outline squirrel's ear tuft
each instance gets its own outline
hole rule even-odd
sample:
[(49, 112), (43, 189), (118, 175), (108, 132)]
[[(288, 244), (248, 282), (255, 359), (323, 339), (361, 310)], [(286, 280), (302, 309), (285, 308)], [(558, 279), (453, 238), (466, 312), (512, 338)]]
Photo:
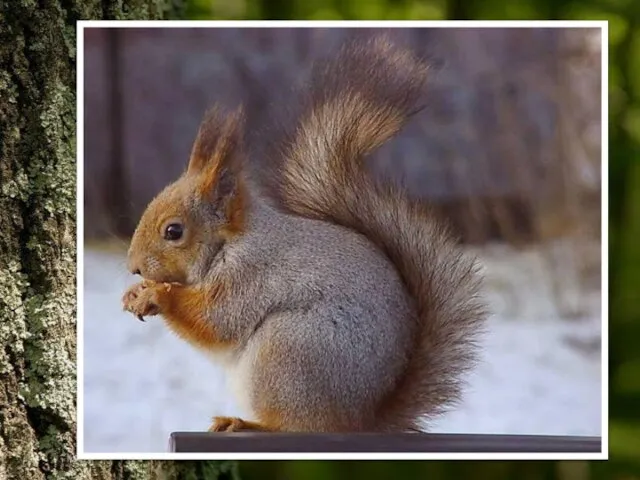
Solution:
[(227, 116), (223, 116), (219, 107), (215, 106), (208, 110), (202, 122), (193, 146), (187, 171), (187, 175), (197, 175), (199, 193), (205, 196), (219, 197), (231, 194), (236, 188), (236, 184), (241, 166), (241, 134), (243, 115), (243, 109), (239, 108)]

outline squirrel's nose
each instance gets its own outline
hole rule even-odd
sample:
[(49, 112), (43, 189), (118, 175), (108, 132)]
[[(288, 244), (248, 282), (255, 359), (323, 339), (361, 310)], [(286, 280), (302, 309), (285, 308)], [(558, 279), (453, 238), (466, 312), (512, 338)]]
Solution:
[(140, 275), (141, 273), (141, 272), (137, 265), (133, 264), (134, 263), (129, 263), (128, 268), (130, 272), (134, 275)]

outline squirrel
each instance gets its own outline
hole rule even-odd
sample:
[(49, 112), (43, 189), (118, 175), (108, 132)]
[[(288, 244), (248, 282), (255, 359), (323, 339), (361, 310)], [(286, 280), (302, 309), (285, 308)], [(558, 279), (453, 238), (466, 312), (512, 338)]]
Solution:
[(215, 416), (208, 431), (309, 432), (424, 432), (424, 423), (457, 404), (463, 395), (463, 375), (476, 364), (479, 334), (487, 314), (481, 296), (482, 277), (476, 259), (462, 252), (448, 226), (427, 205), (412, 198), (397, 184), (382, 181), (367, 171), (367, 160), (372, 152), (396, 135), (423, 106), (420, 101), (429, 66), (412, 52), (394, 45), (386, 36), (347, 41), (332, 58), (318, 60), (312, 68), (310, 84), (303, 89), (291, 127), (282, 124), (263, 151), (263, 182), (252, 177), (248, 169), (243, 107), (225, 114), (217, 105), (208, 107), (197, 133), (185, 171), (148, 203), (132, 236), (127, 256), (127, 269), (143, 279), (123, 293), (123, 308), (141, 319), (159, 314), (174, 333), (225, 366), (246, 418)]

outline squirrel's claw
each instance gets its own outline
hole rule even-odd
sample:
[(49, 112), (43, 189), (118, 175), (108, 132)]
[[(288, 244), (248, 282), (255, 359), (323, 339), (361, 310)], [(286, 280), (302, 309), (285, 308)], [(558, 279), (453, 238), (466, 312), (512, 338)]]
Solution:
[(140, 321), (145, 322), (144, 317), (143, 319), (142, 315), (137, 315), (137, 317)]

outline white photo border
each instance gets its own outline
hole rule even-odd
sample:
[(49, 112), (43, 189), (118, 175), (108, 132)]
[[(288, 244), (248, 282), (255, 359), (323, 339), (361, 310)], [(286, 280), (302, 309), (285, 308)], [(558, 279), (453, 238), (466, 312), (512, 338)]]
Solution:
[[(608, 460), (608, 305), (608, 66), (608, 21), (557, 20), (525, 21), (299, 21), (204, 21), (179, 20), (173, 21), (151, 20), (140, 21), (134, 20), (113, 21), (109, 20), (77, 21), (77, 74), (76, 78), (77, 108), (77, 290), (77, 459), (82, 460), (433, 460)], [(602, 337), (601, 363), (601, 452), (597, 453), (408, 453), (205, 453), (142, 452), (84, 453), (84, 364), (84, 330), (83, 326), (84, 310), (84, 80), (84, 31), (91, 28), (386, 28), (601, 28), (601, 150), (602, 154), (601, 173), (601, 242), (602, 276), (601, 287), (602, 300), (601, 327)]]

